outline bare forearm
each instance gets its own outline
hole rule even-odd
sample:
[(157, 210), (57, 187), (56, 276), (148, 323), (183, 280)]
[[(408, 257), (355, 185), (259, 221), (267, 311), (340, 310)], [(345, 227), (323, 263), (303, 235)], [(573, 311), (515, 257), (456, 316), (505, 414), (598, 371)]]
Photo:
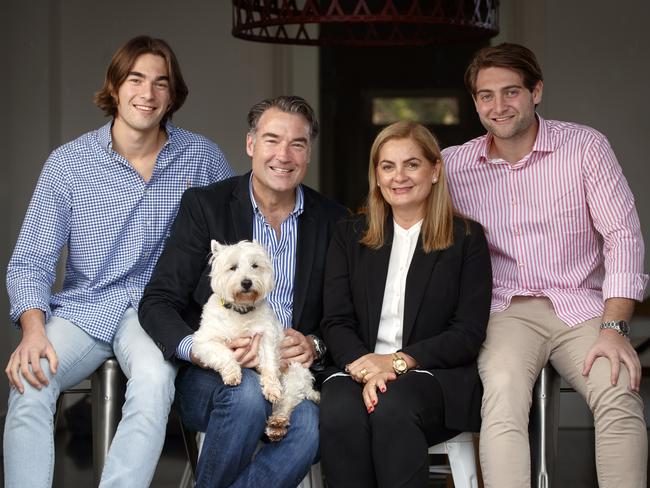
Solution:
[(39, 309), (29, 309), (22, 313), (20, 317), (20, 325), (24, 336), (34, 333), (44, 333), (45, 323), (45, 315), (43, 311)]
[(604, 322), (621, 320), (628, 321), (630, 320), (634, 311), (635, 301), (627, 298), (620, 298), (610, 298), (605, 301), (605, 305), (602, 320)]

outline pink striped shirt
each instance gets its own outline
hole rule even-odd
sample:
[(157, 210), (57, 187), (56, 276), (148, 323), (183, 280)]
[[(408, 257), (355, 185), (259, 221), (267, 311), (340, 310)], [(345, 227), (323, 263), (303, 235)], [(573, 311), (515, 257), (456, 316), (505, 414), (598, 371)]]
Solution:
[(513, 296), (544, 296), (550, 299), (559, 318), (571, 326), (602, 315), (605, 298), (620, 297), (641, 300), (648, 280), (643, 271), (644, 246), (632, 193), (606, 137), (594, 129), (576, 124), (542, 119), (538, 115), (539, 129), (532, 151), (514, 166), (501, 159), (489, 159), (488, 152), (491, 136), (486, 135), (442, 151), (453, 200), (457, 210), (484, 225), (491, 254), (494, 280), (492, 306), (492, 313), (507, 309)]

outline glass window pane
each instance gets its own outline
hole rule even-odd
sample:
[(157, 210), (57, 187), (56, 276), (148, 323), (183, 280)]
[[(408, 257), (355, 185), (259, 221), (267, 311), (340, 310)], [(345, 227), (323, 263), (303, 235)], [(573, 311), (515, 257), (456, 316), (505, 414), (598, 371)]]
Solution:
[(377, 125), (385, 125), (402, 120), (411, 120), (426, 125), (456, 125), (460, 124), (459, 113), (459, 102), (457, 97), (375, 97), (373, 101), (373, 107), (372, 124)]

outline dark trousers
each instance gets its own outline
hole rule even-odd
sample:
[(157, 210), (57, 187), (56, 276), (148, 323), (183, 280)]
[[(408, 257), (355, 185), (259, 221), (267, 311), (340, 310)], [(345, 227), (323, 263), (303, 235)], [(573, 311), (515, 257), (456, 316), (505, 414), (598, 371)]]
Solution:
[(323, 383), (320, 413), (321, 447), (321, 464), (329, 488), (356, 487), (373, 488), (426, 487), (428, 482), (428, 447), (453, 437), (459, 433), (444, 426), (444, 411), (443, 394), (438, 382), (433, 376), (422, 372), (410, 371), (387, 385), (387, 392), (378, 394), (378, 402), (373, 413), (368, 414), (362, 398), (362, 386), (348, 377), (334, 377)]

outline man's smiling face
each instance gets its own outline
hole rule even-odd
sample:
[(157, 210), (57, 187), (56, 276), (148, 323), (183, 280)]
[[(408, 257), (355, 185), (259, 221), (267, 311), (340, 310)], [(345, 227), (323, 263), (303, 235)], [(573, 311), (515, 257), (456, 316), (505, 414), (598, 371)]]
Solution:
[(115, 119), (115, 124), (122, 124), (132, 130), (141, 132), (158, 131), (161, 121), (171, 105), (171, 99), (167, 66), (164, 57), (148, 53), (141, 55), (137, 58), (126, 79), (119, 88), (116, 95), (117, 101), (117, 113)]
[(497, 67), (488, 67), (480, 70), (477, 76), (476, 83), (475, 106), (482, 124), (496, 139), (514, 139), (522, 137), (530, 131), (535, 129), (535, 106), (542, 100), (542, 82), (538, 82), (532, 92), (525, 88), (522, 77), (518, 72), (510, 69)]
[(259, 120), (255, 133), (247, 135), (246, 145), (247, 153), (252, 158), (253, 186), (254, 192), (265, 194), (271, 193), (284, 194), (291, 192), (303, 181), (309, 160), (311, 147), (309, 125), (306, 119), (300, 114), (284, 112), (276, 108), (270, 108), (263, 113)]

